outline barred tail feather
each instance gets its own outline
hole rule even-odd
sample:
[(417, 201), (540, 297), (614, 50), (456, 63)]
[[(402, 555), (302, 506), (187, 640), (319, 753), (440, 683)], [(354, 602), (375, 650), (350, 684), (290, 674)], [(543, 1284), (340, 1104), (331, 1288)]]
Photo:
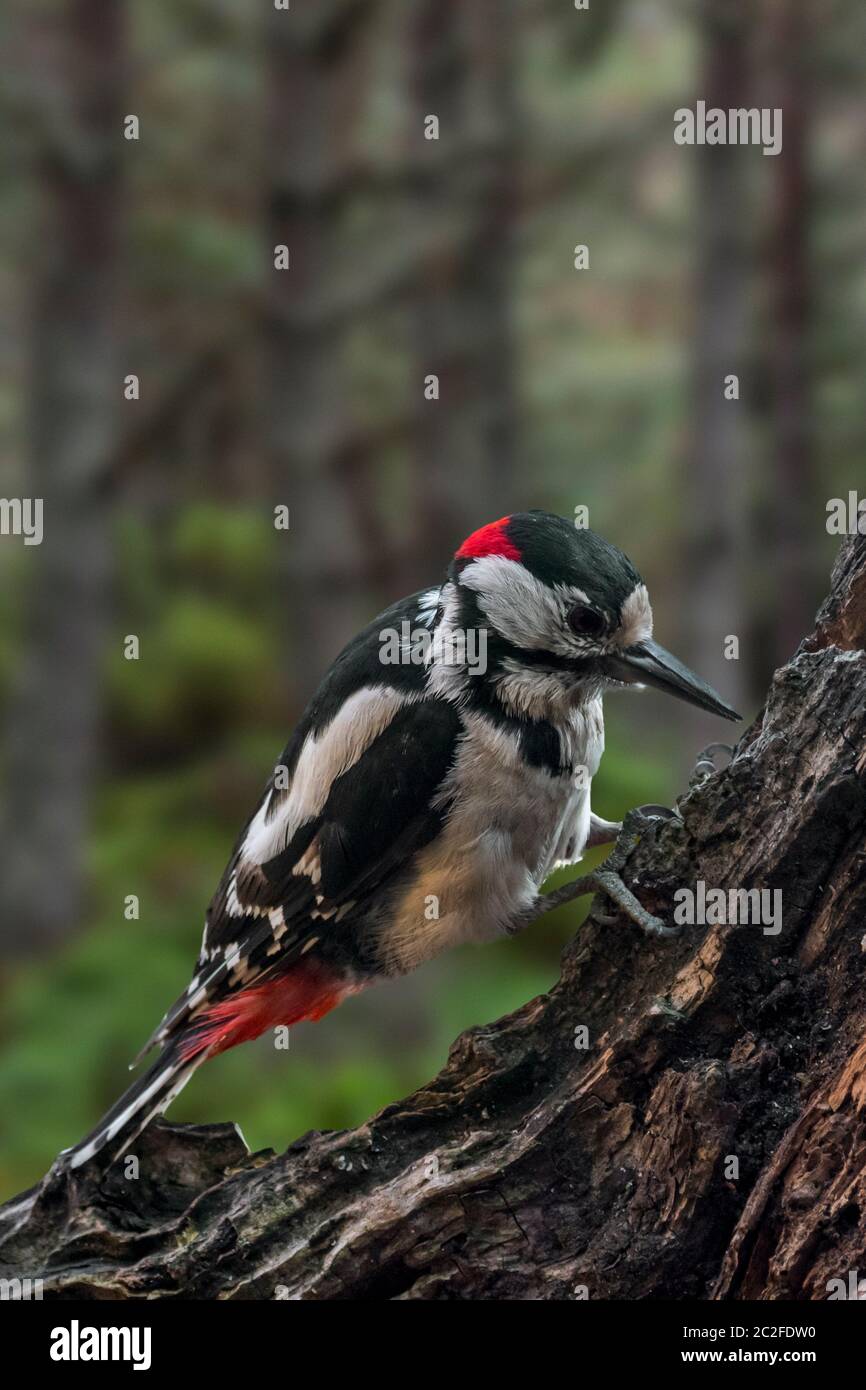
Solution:
[(117, 1155), (123, 1153), (153, 1117), (164, 1110), (204, 1060), (239, 1044), (254, 1039), (272, 1027), (318, 1019), (360, 988), (310, 962), (212, 1003), (170, 1037), (159, 1057), (110, 1109), (96, 1128), (75, 1146), (60, 1153), (56, 1165), (59, 1169), (78, 1168), (111, 1143)]
[(146, 1072), (131, 1085), (106, 1113), (98, 1125), (76, 1145), (61, 1152), (56, 1163), (59, 1168), (75, 1168), (81, 1166), (114, 1141), (120, 1139), (115, 1156), (125, 1151), (153, 1117), (162, 1112), (181, 1090), (205, 1057), (204, 1051), (193, 1058), (183, 1053), (181, 1036), (170, 1042)]

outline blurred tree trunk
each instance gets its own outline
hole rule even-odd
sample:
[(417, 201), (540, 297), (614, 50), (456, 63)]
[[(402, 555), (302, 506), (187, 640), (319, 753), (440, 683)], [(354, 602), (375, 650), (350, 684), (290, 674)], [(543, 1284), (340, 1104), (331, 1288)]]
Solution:
[[(702, 145), (695, 148), (697, 269), (694, 304), (692, 421), (683, 517), (689, 529), (683, 590), (691, 596), (686, 606), (692, 624), (684, 639), (687, 660), (738, 709), (743, 707), (749, 682), (745, 670), (748, 660), (741, 589), (743, 556), (747, 553), (749, 525), (745, 483), (744, 396), (748, 396), (744, 352), (748, 288), (746, 176), (749, 151), (735, 145)], [(704, 64), (696, 93), (709, 107), (748, 107), (749, 0), (702, 0), (700, 14)], [(725, 660), (722, 638), (734, 634), (744, 643), (740, 661)], [(697, 731), (712, 736), (712, 720), (689, 712), (685, 717)], [(740, 400), (725, 399), (725, 378), (734, 373), (739, 378)]]
[(248, 1155), (234, 1126), (151, 1126), (135, 1143), (139, 1181), (97, 1161), (69, 1177), (52, 1173), (39, 1188), (0, 1211), (0, 1276), (43, 1278), (45, 1298), (521, 1299), (619, 1298), (824, 1299), (828, 1280), (862, 1268), (866, 1218), (866, 1000), (850, 983), (862, 974), (866, 871), (866, 536), (845, 542), (815, 630), (774, 680), (763, 709), (726, 767), (681, 801), (682, 820), (629, 819), (624, 830), (632, 845), (622, 873), (650, 909), (670, 920), (681, 889), (766, 890), (782, 895), (770, 918), (688, 925), (677, 940), (651, 940), (595, 908), (563, 955), (561, 981), (512, 1015), (462, 1035), (436, 1080), (351, 1132), (306, 1134), (283, 1153)]
[[(290, 507), (291, 530), (278, 532), (290, 632), (291, 681), (297, 698), (303, 701), (340, 648), (365, 618), (364, 580), (371, 562), (352, 505), (353, 492), (344, 475), (345, 445), (351, 424), (346, 403), (345, 324), (341, 316), (328, 310), (328, 292), (346, 249), (342, 184), (347, 172), (347, 143), (353, 130), (356, 65), (362, 59), (356, 31), (367, 9), (362, 0), (320, 0), (313, 8), (272, 11), (267, 26), (268, 121), (267, 126), (269, 299), (266, 347), (270, 385), (267, 404), (273, 502)], [(274, 269), (272, 257), (276, 246), (288, 248), (290, 269)]]
[(121, 162), (126, 6), (118, 0), (70, 0), (57, 21), (63, 61), (63, 110), (52, 112), (53, 88), (40, 67), (33, 79), (41, 101), (40, 182), (44, 205), (43, 230), (33, 253), (40, 267), (34, 311), (30, 390), (31, 448), (27, 488), (32, 496), (44, 499), (44, 540), (26, 554), (32, 567), (21, 678), (5, 715), (6, 777), (0, 884), (0, 930), (4, 954), (30, 953), (53, 943), (76, 924), (81, 906), (86, 828), (97, 755), (97, 729), (111, 577), (109, 515), (101, 486), (105, 461), (114, 451), (125, 370), (116, 338), (115, 306)]
[[(454, 0), (416, 0), (412, 13), (413, 131), (410, 151), (418, 173), (414, 214), (420, 227), (438, 229), (418, 272), (413, 314), (416, 366), (413, 382), (417, 414), (414, 472), (414, 537), (405, 584), (409, 587), (437, 581), (447, 556), (467, 530), (509, 510), (515, 485), (516, 410), (511, 307), (513, 292), (512, 234), (516, 148), (517, 144), (513, 52), (515, 22), (511, 0), (485, 0), (471, 7)], [(439, 378), (439, 400), (424, 399), (424, 380), (432, 374)], [(427, 117), (439, 119), (438, 139), (424, 138)]]
[(810, 306), (807, 236), (810, 217), (810, 205), (807, 152), (810, 119), (811, 23), (805, 0), (781, 0), (769, 9), (768, 39), (769, 61), (775, 84), (773, 104), (784, 111), (784, 135), (781, 153), (772, 160), (774, 202), (767, 259), (771, 298), (771, 370), (775, 432), (772, 518), (774, 579), (778, 602), (771, 655), (774, 665), (787, 658), (795, 646), (805, 618), (820, 590), (816, 562), (817, 546), (806, 539), (817, 534), (813, 518), (816, 490), (813, 463), (810, 376), (808, 363)]

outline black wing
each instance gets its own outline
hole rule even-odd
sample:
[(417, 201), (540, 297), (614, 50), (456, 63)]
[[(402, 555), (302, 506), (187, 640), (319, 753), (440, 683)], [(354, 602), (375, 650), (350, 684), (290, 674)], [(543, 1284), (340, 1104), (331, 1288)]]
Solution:
[(319, 688), (275, 770), (258, 809), (242, 834), (208, 911), (201, 952), (192, 982), (164, 1019), (147, 1046), (162, 1041), (199, 1010), (286, 967), (306, 951), (317, 947), (330, 957), (363, 969), (364, 924), (374, 919), (385, 894), (409, 872), (413, 857), (438, 834), (448, 806), (432, 804), (452, 765), (461, 729), (459, 714), (449, 702), (426, 695), (423, 665), (384, 666), (379, 659), (381, 630), (408, 618), (412, 622), (432, 620), (436, 598), (432, 591), (391, 607), (344, 650)]

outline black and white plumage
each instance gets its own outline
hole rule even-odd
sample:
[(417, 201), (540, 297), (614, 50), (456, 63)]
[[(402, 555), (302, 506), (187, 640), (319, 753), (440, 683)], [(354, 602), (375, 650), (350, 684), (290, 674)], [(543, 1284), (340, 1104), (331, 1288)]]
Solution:
[[(192, 980), (147, 1043), (163, 1051), (83, 1142), (60, 1158), (75, 1167), (107, 1145), (122, 1150), (153, 1114), (161, 1112), (202, 1060), (277, 1025), (319, 1017), (343, 998), (384, 977), (401, 975), (459, 942), (492, 940), (530, 919), (543, 881), (558, 863), (578, 861), (588, 843), (611, 838), (617, 827), (592, 816), (589, 791), (604, 748), (602, 693), (611, 684), (649, 682), (727, 717), (737, 717), (707, 686), (652, 641), (652, 615), (646, 588), (628, 558), (601, 538), (544, 512), (508, 516), (476, 532), (459, 548), (442, 586), (405, 598), (381, 614), (340, 653), (305, 712), (236, 846), (207, 914), (201, 950)], [(428, 634), (424, 658), (384, 660), (387, 633)], [(474, 638), (485, 660), (470, 661), (466, 634)]]

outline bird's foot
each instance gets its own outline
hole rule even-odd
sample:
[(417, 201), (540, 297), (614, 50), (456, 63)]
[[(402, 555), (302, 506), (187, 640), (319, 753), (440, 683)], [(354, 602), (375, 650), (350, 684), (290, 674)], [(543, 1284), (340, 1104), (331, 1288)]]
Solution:
[[(647, 911), (627, 886), (618, 872), (603, 866), (592, 875), (596, 882), (596, 890), (612, 901), (620, 911), (633, 922), (647, 935), (665, 938), (679, 936), (679, 928), (668, 924)], [(616, 921), (617, 913), (605, 913), (595, 912), (598, 919), (607, 925), (611, 925)]]
[[(542, 915), (587, 894), (601, 893), (611, 900), (621, 912), (641, 928), (644, 934), (661, 937), (671, 937), (679, 934), (679, 928), (669, 926), (646, 910), (626, 885), (617, 870), (608, 868), (606, 864), (571, 881), (549, 894), (537, 897), (527, 910), (508, 930), (514, 935)], [(613, 922), (617, 917), (598, 914), (603, 922)]]
[[(538, 897), (509, 930), (516, 933), (544, 914), (589, 893), (601, 893), (613, 902), (618, 910), (639, 926), (645, 934), (665, 938), (679, 936), (679, 927), (667, 924), (646, 910), (623, 881), (620, 872), (641, 836), (641, 819), (679, 819), (677, 812), (661, 805), (646, 805), (629, 812), (620, 828), (614, 849), (600, 867), (565, 884), (550, 894)], [(615, 923), (617, 914), (597, 914), (598, 919), (607, 924)]]
[(643, 822), (657, 820), (682, 820), (678, 812), (666, 806), (654, 804), (647, 804), (632, 809), (626, 814), (614, 847), (601, 866), (604, 870), (619, 874), (632, 852), (636, 848), (646, 828)]
[(622, 829), (622, 822), (610, 822), (592, 813), (590, 819), (589, 834), (583, 849), (594, 848), (615, 842)]
[[(622, 833), (624, 822), (610, 822), (591, 813), (589, 833), (584, 849), (593, 848), (616, 842)], [(631, 814), (653, 819), (678, 819), (678, 811), (659, 804), (645, 804), (634, 809)]]

